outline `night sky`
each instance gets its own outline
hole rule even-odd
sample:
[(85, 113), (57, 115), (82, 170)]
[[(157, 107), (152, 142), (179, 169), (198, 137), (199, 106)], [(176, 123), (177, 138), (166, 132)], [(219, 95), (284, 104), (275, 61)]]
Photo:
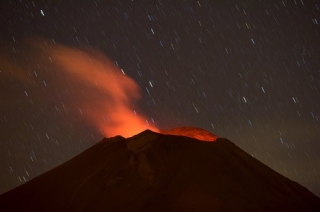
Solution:
[(172, 1), (167, 0), (71, 1), (40, 0), (30, 1), (7, 0), (1, 2), (0, 13), (0, 193), (7, 191), (57, 166), (98, 142), (105, 136), (113, 136), (110, 123), (121, 122), (113, 114), (127, 114), (119, 118), (130, 126), (134, 125), (125, 117), (134, 117), (147, 126), (165, 129), (182, 126), (201, 127), (221, 137), (228, 138), (250, 154), (283, 175), (303, 185), (320, 197), (320, 2), (313, 0), (298, 0), (270, 1), (256, 0), (236, 1), (228, 0)]

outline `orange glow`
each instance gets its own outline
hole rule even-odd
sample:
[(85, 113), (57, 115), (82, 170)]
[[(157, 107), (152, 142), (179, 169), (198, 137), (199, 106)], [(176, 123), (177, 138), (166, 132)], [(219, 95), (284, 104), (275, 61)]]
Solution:
[[(101, 131), (105, 136), (109, 137), (117, 135), (121, 135), (125, 137), (130, 137), (146, 129), (155, 131), (159, 131), (155, 126), (148, 123), (145, 118), (135, 112), (131, 105), (133, 100), (137, 100), (140, 96), (140, 91), (137, 83), (123, 72), (102, 54), (95, 51), (83, 51), (59, 45), (50, 45), (46, 44), (39, 47), (49, 54), (50, 59), (54, 64), (58, 66), (59, 71), (67, 74), (68, 83), (75, 84), (79, 87), (79, 84), (86, 88), (89, 87), (91, 92), (96, 96), (95, 98), (75, 100), (74, 106), (81, 109), (81, 114)], [(102, 94), (101, 97), (96, 94)]]
[(194, 127), (190, 127), (186, 126), (188, 127), (181, 127), (169, 130), (163, 131), (160, 133), (164, 134), (177, 135), (184, 136), (196, 139), (207, 142), (213, 142), (217, 140), (218, 138), (218, 136), (212, 133), (200, 128)]

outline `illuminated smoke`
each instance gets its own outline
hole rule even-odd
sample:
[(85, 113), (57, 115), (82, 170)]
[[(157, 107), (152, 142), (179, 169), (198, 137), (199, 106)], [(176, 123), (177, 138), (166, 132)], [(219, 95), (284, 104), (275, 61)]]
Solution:
[[(61, 103), (60, 107), (53, 105), (52, 107), (60, 108), (60, 118), (70, 123), (76, 120), (83, 120), (86, 126), (93, 126), (105, 136), (110, 137), (110, 136), (121, 135), (127, 137), (137, 134), (146, 129), (150, 129), (154, 131), (159, 131), (156, 127), (148, 122), (146, 118), (138, 114), (134, 104), (140, 97), (140, 92), (139, 87), (135, 81), (128, 76), (101, 53), (93, 50), (81, 50), (60, 45), (41, 39), (27, 41), (25, 45), (15, 48), (13, 52), (10, 48), (0, 51), (0, 67), (4, 76), (10, 80), (15, 79), (25, 86), (29, 89), (22, 92), (36, 107), (42, 105), (46, 102), (56, 102)], [(76, 115), (72, 117), (69, 114)]]
[(85, 116), (88, 121), (95, 125), (107, 136), (121, 135), (127, 137), (134, 135), (146, 129), (150, 129), (154, 131), (158, 131), (156, 127), (148, 123), (145, 117), (137, 114), (132, 106), (132, 101), (137, 100), (140, 96), (139, 88), (136, 82), (129, 77), (109, 60), (100, 53), (93, 51), (83, 51), (59, 45), (51, 45), (44, 50), (50, 55), (52, 62), (58, 65), (58, 69), (67, 73), (70, 78), (70, 82), (74, 84), (81, 84), (90, 90), (93, 96), (88, 99), (80, 99), (72, 105), (77, 105), (81, 114)]

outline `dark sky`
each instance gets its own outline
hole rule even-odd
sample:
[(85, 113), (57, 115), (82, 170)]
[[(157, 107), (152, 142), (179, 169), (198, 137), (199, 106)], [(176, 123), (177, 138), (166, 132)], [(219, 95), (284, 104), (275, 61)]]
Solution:
[[(117, 70), (120, 75), (140, 89), (140, 98), (132, 96), (125, 104), (128, 110), (141, 115), (145, 122), (163, 129), (189, 125), (203, 128), (218, 135), (229, 139), (253, 156), (285, 176), (304, 185), (320, 197), (320, 42), (320, 3), (314, 0), (265, 1), (261, 0), (243, 1), (222, 0), (178, 1), (160, 0), (76, 1), (41, 0), (37, 1), (9, 0), (1, 3), (0, 14), (0, 193), (7, 191), (64, 162), (102, 139), (105, 133), (95, 121), (103, 116), (104, 122), (112, 122), (112, 116), (108, 114), (103, 115), (104, 107), (114, 110), (119, 107), (117, 97), (105, 92), (106, 87), (102, 81), (112, 75), (109, 69)], [(117, 78), (105, 81), (106, 86), (118, 82)], [(125, 91), (131, 96), (131, 87)], [(135, 90), (132, 95), (139, 95)], [(90, 114), (84, 119), (85, 113)]]

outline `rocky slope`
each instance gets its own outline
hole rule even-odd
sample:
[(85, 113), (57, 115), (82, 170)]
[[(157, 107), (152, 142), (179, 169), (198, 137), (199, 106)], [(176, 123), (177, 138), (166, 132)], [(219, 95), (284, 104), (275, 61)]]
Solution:
[[(160, 134), (148, 130), (128, 139), (118, 136), (103, 140), (66, 163), (40, 176), (15, 189), (0, 196), (0, 211), (320, 211), (320, 199), (299, 184), (282, 176), (244, 152), (227, 139), (219, 138), (212, 134), (196, 128), (182, 128)], [(201, 136), (196, 137), (197, 131)], [(208, 139), (213, 142), (204, 142)]]

